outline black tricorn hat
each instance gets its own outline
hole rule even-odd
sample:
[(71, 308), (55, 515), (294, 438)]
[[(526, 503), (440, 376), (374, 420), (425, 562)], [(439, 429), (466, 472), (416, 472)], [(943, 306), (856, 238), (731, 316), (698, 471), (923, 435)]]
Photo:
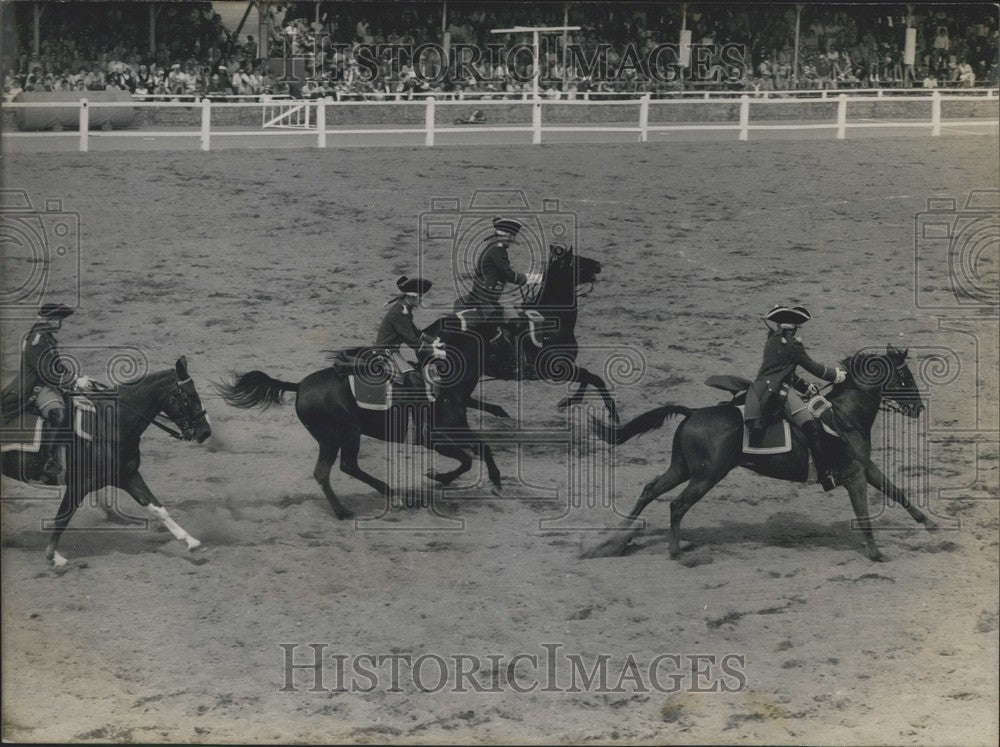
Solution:
[(63, 304), (55, 303), (49, 303), (41, 306), (38, 312), (38, 316), (42, 318), (49, 319), (60, 320), (66, 318), (74, 313), (74, 309)]
[(808, 310), (801, 306), (789, 307), (781, 305), (776, 305), (765, 315), (764, 319), (780, 324), (789, 324), (797, 326), (803, 324), (812, 318)]
[(401, 292), (411, 294), (424, 294), (428, 292), (432, 285), (431, 281), (421, 278), (409, 278), (405, 275), (399, 277), (396, 282), (397, 286)]
[(511, 243), (517, 243), (515, 239), (523, 226), (517, 221), (500, 217), (493, 218), (493, 225), (496, 236), (506, 238)]

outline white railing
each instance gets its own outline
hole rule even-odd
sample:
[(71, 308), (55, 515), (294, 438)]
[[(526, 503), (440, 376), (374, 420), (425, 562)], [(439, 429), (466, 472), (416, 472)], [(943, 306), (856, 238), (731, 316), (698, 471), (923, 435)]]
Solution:
[[(778, 122), (750, 123), (750, 105), (766, 107), (818, 102), (792, 98), (755, 98), (746, 93), (737, 97), (678, 100), (653, 100), (649, 93), (630, 101), (539, 100), (526, 102), (532, 109), (531, 125), (461, 126), (438, 125), (435, 119), (436, 107), (468, 107), (469, 101), (439, 101), (430, 96), (422, 102), (394, 101), (298, 101), (293, 104), (313, 110), (314, 128), (307, 130), (238, 130), (216, 128), (214, 133), (228, 137), (274, 135), (315, 137), (317, 147), (326, 148), (328, 135), (372, 135), (423, 134), (425, 145), (433, 146), (437, 134), (480, 132), (504, 133), (531, 132), (533, 144), (541, 143), (543, 132), (598, 132), (636, 133), (640, 142), (646, 142), (650, 132), (713, 130), (738, 131), (738, 140), (748, 140), (750, 131), (835, 129), (837, 139), (844, 139), (849, 128), (929, 128), (931, 136), (940, 136), (943, 124), (940, 104), (945, 101), (970, 101), (965, 95), (944, 95), (937, 89), (929, 95), (907, 97), (908, 102), (924, 101), (929, 104), (928, 119), (847, 122), (847, 108), (850, 103), (871, 102), (871, 98), (849, 96), (843, 93), (828, 99), (828, 105), (836, 104), (835, 116), (825, 121), (788, 123)], [(232, 108), (289, 106), (292, 101), (216, 102), (204, 99), (196, 103), (161, 102), (133, 102), (125, 106), (137, 108), (176, 108), (200, 110), (201, 128), (166, 131), (141, 129), (104, 131), (100, 136), (123, 137), (200, 137), (202, 151), (210, 151), (213, 132), (211, 111)], [(424, 125), (404, 127), (327, 128), (327, 112), (334, 108), (364, 106), (388, 107), (424, 106)], [(544, 125), (542, 111), (549, 106), (571, 107), (638, 106), (638, 122), (617, 124)], [(650, 124), (650, 108), (725, 103), (739, 106), (738, 123), (701, 122), (686, 124)], [(89, 109), (94, 108), (122, 108), (122, 102), (90, 102), (83, 98), (76, 105), (79, 109), (79, 132), (4, 132), (4, 137), (79, 136), (79, 151), (86, 152), (89, 147)], [(68, 108), (75, 105), (70, 102), (12, 102), (3, 108)], [(961, 127), (1000, 126), (1000, 119), (962, 119)], [(476, 106), (487, 107), (525, 103), (497, 100), (476, 101)]]

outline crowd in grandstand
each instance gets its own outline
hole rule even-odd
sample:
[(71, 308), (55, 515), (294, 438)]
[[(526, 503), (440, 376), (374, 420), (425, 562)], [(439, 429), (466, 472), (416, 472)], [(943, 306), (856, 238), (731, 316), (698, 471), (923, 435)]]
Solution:
[[(374, 77), (356, 63), (350, 50), (335, 45), (442, 43), (442, 4), (427, 2), (398, 4), (331, 3), (301, 3), (272, 7), (271, 34), (262, 44), (244, 29), (240, 36), (225, 28), (209, 3), (161, 3), (157, 14), (155, 50), (151, 49), (145, 4), (71, 3), (47, 5), (37, 56), (32, 49), (30, 18), (17, 18), (18, 57), (5, 60), (4, 95), (9, 98), (22, 91), (119, 90), (140, 96), (250, 96), (274, 94), (343, 98), (453, 91), (470, 97), (529, 92), (530, 59), (520, 56), (516, 69), (482, 60), (461, 78), (432, 82), (409, 66), (382, 64)], [(773, 89), (997, 85), (998, 34), (995, 13), (919, 6), (912, 21), (917, 33), (915, 65), (904, 65), (903, 48), (907, 20), (905, 6), (807, 6), (802, 15), (797, 61), (794, 46), (795, 6), (690, 5), (682, 17), (680, 5), (588, 3), (571, 5), (571, 22), (582, 27), (569, 41), (591, 56), (601, 43), (611, 44), (606, 71), (590, 78), (577, 65), (565, 65), (558, 35), (540, 63), (543, 96), (575, 96), (591, 91), (669, 91), (682, 87), (681, 80), (649, 81), (638, 75), (614, 77), (620, 50), (630, 43), (642, 56), (657, 44), (677, 41), (683, 24), (696, 44), (741, 44), (749, 52), (740, 79), (729, 87)], [(452, 3), (444, 29), (451, 44), (511, 44), (527, 41), (524, 37), (492, 35), (489, 29), (513, 25), (562, 24), (562, 5)], [(314, 79), (292, 88), (282, 83), (266, 60), (287, 52), (305, 59), (305, 70)], [(702, 71), (706, 83), (721, 79), (715, 64)]]

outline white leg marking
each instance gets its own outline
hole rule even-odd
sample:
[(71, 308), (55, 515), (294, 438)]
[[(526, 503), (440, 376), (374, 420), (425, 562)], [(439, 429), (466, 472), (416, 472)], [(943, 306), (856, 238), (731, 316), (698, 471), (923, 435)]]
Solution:
[(57, 552), (54, 552), (51, 561), (52, 565), (56, 567), (60, 567), (66, 565), (68, 561), (66, 558)]
[(157, 507), (150, 504), (149, 510), (170, 532), (177, 539), (185, 542), (189, 550), (193, 550), (201, 545), (200, 541), (194, 538), (190, 535), (178, 524), (171, 518), (165, 507)]

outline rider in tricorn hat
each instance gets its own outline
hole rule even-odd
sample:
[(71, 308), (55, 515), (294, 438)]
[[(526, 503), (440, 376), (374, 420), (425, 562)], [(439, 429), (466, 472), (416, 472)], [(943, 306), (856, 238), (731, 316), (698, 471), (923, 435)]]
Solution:
[(413, 278), (402, 276), (397, 279), (396, 285), (400, 292), (386, 304), (387, 310), (379, 327), (375, 343), (376, 347), (383, 348), (393, 361), (398, 376), (409, 386), (418, 387), (422, 385), (420, 375), (402, 355), (398, 347), (403, 343), (418, 351), (422, 347), (429, 347), (433, 355), (442, 356), (444, 351), (442, 343), (417, 329), (413, 320), (413, 310), (420, 306), (423, 298), (432, 286), (432, 282), (419, 277)]
[(812, 360), (806, 352), (802, 341), (796, 334), (800, 326), (811, 319), (809, 312), (802, 306), (793, 307), (776, 305), (764, 317), (769, 329), (762, 363), (755, 380), (747, 393), (745, 418), (753, 431), (763, 430), (765, 415), (778, 410), (775, 399), (783, 399), (783, 414), (801, 427), (814, 458), (820, 482), (826, 491), (837, 485), (831, 473), (830, 454), (822, 448), (823, 430), (819, 420), (793, 386), (785, 387), (799, 366), (815, 377), (834, 383), (842, 383), (847, 375), (842, 368), (823, 365)]
[(78, 389), (90, 389), (91, 380), (84, 376), (77, 378), (74, 372), (63, 363), (53, 334), (61, 329), (62, 320), (74, 313), (74, 309), (63, 304), (49, 303), (41, 306), (38, 312), (38, 320), (30, 329), (22, 344), (22, 361), (19, 373), (2, 391), (2, 419), (5, 423), (27, 412), (42, 416), (48, 426), (43, 431), (40, 449), (44, 462), (42, 480), (48, 484), (56, 484), (62, 470), (58, 460), (57, 431), (68, 426), (67, 397), (75, 385)]

